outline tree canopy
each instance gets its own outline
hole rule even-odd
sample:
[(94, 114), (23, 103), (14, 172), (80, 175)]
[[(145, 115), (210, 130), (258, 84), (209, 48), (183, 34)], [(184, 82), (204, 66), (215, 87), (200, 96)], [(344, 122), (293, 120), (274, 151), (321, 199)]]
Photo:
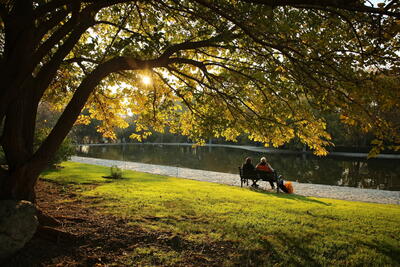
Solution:
[[(10, 1), (0, 3), (1, 27), (1, 70), (0, 115), (3, 123), (1, 143), (12, 173), (24, 166), (38, 166), (56, 150), (74, 123), (87, 123), (92, 118), (103, 121), (98, 130), (108, 137), (114, 137), (114, 127), (127, 127), (123, 114), (134, 114), (136, 129), (132, 136), (139, 139), (147, 136), (152, 128), (161, 132), (167, 126), (171, 132), (185, 134), (199, 143), (212, 136), (233, 140), (243, 132), (253, 140), (277, 147), (296, 138), (314, 150), (317, 155), (326, 155), (326, 146), (331, 144), (323, 114), (336, 112), (343, 122), (375, 134), (373, 155), (385, 148), (400, 149), (399, 112), (400, 99), (399, 78), (400, 4), (396, 1), (387, 1), (374, 6), (365, 1), (357, 0), (348, 1), (336, 0), (319, 1), (313, 0), (203, 0), (185, 1), (72, 0)], [(48, 137), (35, 152), (32, 143), (38, 104), (44, 101), (53, 104), (53, 108), (61, 110), (62, 114)], [(80, 115), (83, 108), (89, 109), (90, 115)], [(144, 83), (144, 77), (151, 78)]]

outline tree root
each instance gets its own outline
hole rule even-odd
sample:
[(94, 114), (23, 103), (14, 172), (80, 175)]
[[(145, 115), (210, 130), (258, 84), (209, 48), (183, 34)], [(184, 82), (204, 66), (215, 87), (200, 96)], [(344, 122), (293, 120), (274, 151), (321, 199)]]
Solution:
[(83, 222), (87, 221), (86, 219), (74, 217), (66, 216), (57, 216), (54, 218), (64, 220), (77, 222), (80, 223), (78, 222)]
[[(37, 237), (45, 239), (56, 242), (65, 241), (73, 241), (77, 239), (77, 235), (54, 228), (54, 227), (61, 226), (61, 222), (55, 218), (49, 215), (44, 213), (39, 209), (37, 207), (37, 214), (39, 225), (35, 234), (35, 237)], [(70, 218), (56, 217), (62, 219), (68, 219), (78, 221), (81, 219), (77, 218)]]
[(37, 217), (40, 225), (45, 226), (59, 226), (62, 224), (58, 220), (42, 212), (41, 210), (37, 209)]
[(51, 227), (39, 225), (35, 234), (35, 237), (37, 237), (45, 239), (56, 242), (65, 241), (73, 241), (77, 240), (78, 236), (74, 234), (67, 232)]

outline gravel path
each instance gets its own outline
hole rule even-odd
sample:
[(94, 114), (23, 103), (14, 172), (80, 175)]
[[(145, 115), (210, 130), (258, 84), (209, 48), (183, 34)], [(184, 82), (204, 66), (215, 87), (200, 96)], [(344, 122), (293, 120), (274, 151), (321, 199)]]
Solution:
[[(126, 169), (149, 173), (190, 179), (202, 181), (211, 182), (236, 186), (240, 186), (239, 174), (233, 174), (199, 170), (177, 167), (157, 165), (122, 161), (72, 156), (71, 161), (96, 165), (109, 166), (115, 165), (122, 169)], [(388, 204), (396, 204), (400, 205), (400, 191), (389, 191), (370, 189), (364, 189), (349, 187), (345, 187), (325, 185), (301, 183), (293, 182), (293, 186), (296, 194), (304, 196), (309, 196), (325, 198), (330, 198), (355, 201), (370, 202)], [(258, 182), (262, 188), (270, 188), (269, 184), (265, 182)]]

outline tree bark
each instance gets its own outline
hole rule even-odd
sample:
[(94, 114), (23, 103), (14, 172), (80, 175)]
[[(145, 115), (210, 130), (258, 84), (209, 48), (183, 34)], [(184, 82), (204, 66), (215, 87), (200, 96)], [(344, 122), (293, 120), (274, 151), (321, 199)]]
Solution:
[(20, 1), (16, 1), (16, 5), (6, 17), (4, 24), (5, 39), (4, 52), (0, 64), (0, 78), (1, 82), (0, 87), (0, 121), (3, 120), (9, 106), (18, 96), (22, 91), (22, 87), (31, 79), (31, 75), (34, 67), (31, 61), (34, 49), (34, 43), (33, 45), (34, 35), (33, 6), (32, 1), (22, 0)]
[(7, 110), (5, 121), (3, 129), (2, 144), (7, 162), (8, 166), (8, 170), (3, 170), (0, 175), (0, 199), (17, 199), (22, 200), (35, 201), (34, 186), (41, 169), (46, 164), (32, 164), (34, 134), (37, 108), (39, 103), (33, 99), (33, 90), (24, 89), (25, 94), (12, 102)]
[(4, 171), (1, 173), (0, 180), (2, 181), (1, 185), (0, 194), (0, 199), (6, 199), (27, 200), (35, 203), (35, 192), (34, 188), (38, 177), (40, 173), (46, 164), (37, 164), (27, 163), (11, 171)]

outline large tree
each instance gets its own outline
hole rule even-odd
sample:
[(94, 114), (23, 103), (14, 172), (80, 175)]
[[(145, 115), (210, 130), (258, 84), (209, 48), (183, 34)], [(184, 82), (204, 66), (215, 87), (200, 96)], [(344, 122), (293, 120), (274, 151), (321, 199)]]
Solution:
[[(167, 125), (172, 132), (181, 133), (197, 141), (213, 136), (234, 140), (240, 133), (247, 133), (253, 140), (277, 146), (296, 138), (314, 150), (316, 154), (323, 155), (330, 140), (322, 114), (332, 112), (339, 113), (343, 122), (358, 126), (364, 131), (374, 133), (377, 150), (387, 145), (396, 150), (399, 144), (399, 53), (400, 5), (395, 0), (373, 6), (362, 0), (252, 0), (201, 0), (189, 1), (167, 0), (38, 0), (3, 0), (0, 5), (1, 25), (0, 97), (1, 143), (9, 166), (0, 170), (0, 199), (21, 199), (34, 200), (34, 186), (39, 175), (76, 121), (83, 122), (93, 118), (103, 121), (99, 130), (109, 137), (113, 136), (113, 126), (127, 126), (120, 115), (134, 112), (136, 129), (133, 137), (140, 138), (148, 134), (150, 128), (161, 131)], [(57, 123), (41, 146), (34, 152), (33, 140), (38, 104), (44, 101), (63, 111)], [(79, 116), (83, 108), (90, 110), (90, 116)], [(146, 75), (151, 81), (141, 82)]]

